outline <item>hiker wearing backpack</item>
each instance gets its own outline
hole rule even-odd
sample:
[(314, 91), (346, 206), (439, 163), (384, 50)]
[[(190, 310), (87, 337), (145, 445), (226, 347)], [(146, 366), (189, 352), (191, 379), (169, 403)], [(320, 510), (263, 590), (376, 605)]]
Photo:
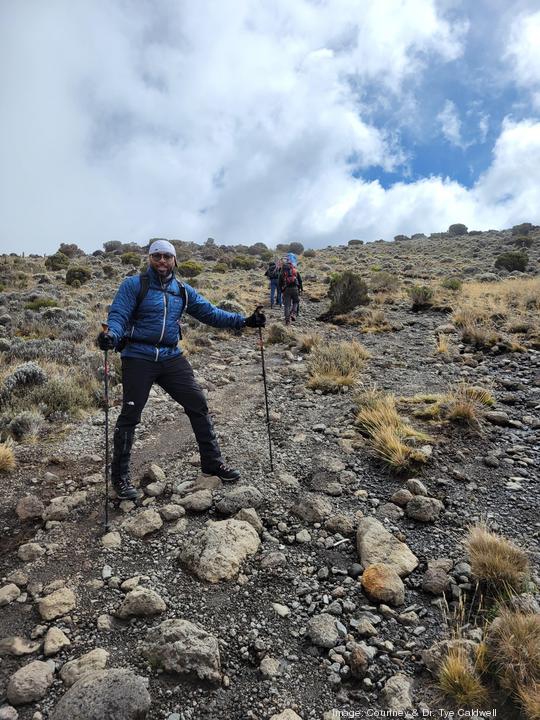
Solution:
[(189, 419), (199, 447), (202, 473), (216, 476), (225, 481), (237, 481), (240, 476), (239, 471), (226, 465), (221, 453), (209, 413), (205, 397), (195, 378), (190, 364), (178, 346), (181, 336), (180, 319), (184, 311), (201, 322), (219, 328), (265, 327), (265, 316), (257, 310), (247, 318), (240, 314), (227, 312), (213, 305), (188, 284), (180, 282), (175, 276), (176, 249), (169, 241), (159, 240), (150, 245), (147, 272), (123, 280), (112, 303), (108, 316), (108, 328), (99, 334), (97, 341), (102, 350), (121, 350), (123, 398), (122, 408), (115, 427), (111, 468), (111, 480), (119, 499), (135, 499), (139, 494), (130, 481), (129, 464), (134, 435), (153, 384), (157, 383), (177, 402), (182, 405)]
[(273, 308), (274, 304), (274, 298), (276, 298), (276, 302), (281, 308), (282, 302), (281, 289), (279, 285), (279, 268), (276, 261), (271, 261), (264, 275), (270, 280), (270, 308)]
[(284, 303), (284, 308), (285, 324), (289, 325), (291, 321), (295, 321), (298, 314), (299, 304), (299, 293), (303, 292), (303, 286), (301, 277), (295, 264), (289, 255), (283, 259), (279, 275), (278, 283), (282, 291), (282, 295)]

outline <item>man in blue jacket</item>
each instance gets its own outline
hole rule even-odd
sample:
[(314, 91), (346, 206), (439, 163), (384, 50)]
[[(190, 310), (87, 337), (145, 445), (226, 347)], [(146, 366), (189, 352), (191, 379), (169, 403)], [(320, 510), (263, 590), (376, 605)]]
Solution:
[(179, 282), (175, 276), (176, 252), (174, 245), (164, 240), (157, 240), (149, 247), (148, 268), (145, 274), (125, 278), (118, 289), (108, 314), (108, 329), (99, 334), (97, 341), (102, 350), (121, 349), (123, 397), (122, 408), (115, 427), (111, 479), (119, 499), (135, 499), (139, 494), (130, 481), (129, 462), (135, 431), (154, 382), (161, 386), (175, 401), (182, 405), (191, 423), (199, 447), (202, 473), (215, 475), (224, 481), (237, 481), (240, 476), (239, 471), (226, 465), (222, 457), (203, 392), (195, 379), (191, 366), (177, 344), (181, 338), (180, 319), (184, 311), (204, 323), (221, 328), (265, 327), (265, 316), (257, 310), (249, 317), (219, 309), (199, 294), (190, 285)]

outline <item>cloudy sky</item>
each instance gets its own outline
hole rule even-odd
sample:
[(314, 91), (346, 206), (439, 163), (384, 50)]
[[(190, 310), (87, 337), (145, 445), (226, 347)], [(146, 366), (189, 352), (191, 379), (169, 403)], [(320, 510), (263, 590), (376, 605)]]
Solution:
[(464, 222), (472, 229), (504, 228), (523, 221), (540, 223), (540, 0), (323, 0), (0, 0), (0, 251), (53, 253), (61, 242), (74, 242), (89, 252), (110, 240), (144, 242), (155, 236), (203, 242), (210, 236), (225, 244), (300, 241), (314, 248), (358, 238), (368, 241), (405, 233), (442, 231), (454, 222)]

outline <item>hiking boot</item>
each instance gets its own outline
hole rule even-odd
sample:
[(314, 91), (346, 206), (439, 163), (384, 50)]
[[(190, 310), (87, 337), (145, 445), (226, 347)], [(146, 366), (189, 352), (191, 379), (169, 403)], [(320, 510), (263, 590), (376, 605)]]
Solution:
[(139, 496), (138, 490), (133, 486), (129, 477), (112, 478), (112, 484), (119, 500), (136, 500)]
[(240, 478), (240, 472), (236, 469), (229, 467), (223, 463), (219, 464), (210, 468), (202, 468), (202, 473), (219, 477), (223, 482), (237, 482)]

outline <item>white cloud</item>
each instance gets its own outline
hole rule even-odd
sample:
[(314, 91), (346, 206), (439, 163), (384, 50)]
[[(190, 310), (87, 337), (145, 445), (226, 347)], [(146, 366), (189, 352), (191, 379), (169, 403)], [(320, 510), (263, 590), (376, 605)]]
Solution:
[[(281, 242), (298, 238), (311, 247), (346, 241), (353, 236), (369, 239), (406, 232), (439, 230), (456, 221), (489, 228), (522, 212), (533, 218), (518, 201), (516, 192), (494, 203), (490, 198), (499, 177), (517, 171), (504, 147), (533, 142), (536, 127), (506, 125), (496, 148), (493, 165), (476, 189), (468, 190), (448, 179), (431, 178), (386, 189), (353, 176), (373, 165), (394, 172), (406, 161), (408, 150), (372, 119), (374, 107), (398, 114), (411, 105), (411, 88), (421, 84), (430, 63), (452, 61), (462, 53), (467, 24), (463, 19), (450, 23), (439, 14), (435, 0), (348, 0), (294, 1), (234, 0), (230, 3), (112, 0), (26, 0), (0, 9), (0, 87), (2, 107), (0, 146), (4, 170), (0, 194), (0, 249), (51, 252), (62, 242), (75, 242), (90, 252), (110, 239), (141, 242), (155, 235), (201, 241), (211, 236), (224, 243)], [(526, 203), (535, 200), (535, 192), (525, 189)]]
[(461, 148), (465, 147), (462, 137), (461, 128), (461, 122), (456, 105), (452, 101), (447, 99), (443, 109), (437, 116), (437, 120), (439, 121), (443, 135), (447, 141), (456, 146)]
[(517, 85), (524, 87), (531, 92), (531, 98), (536, 108), (540, 110), (540, 11), (520, 14), (512, 23), (509, 40), (506, 48), (505, 57), (510, 66), (513, 78)]

